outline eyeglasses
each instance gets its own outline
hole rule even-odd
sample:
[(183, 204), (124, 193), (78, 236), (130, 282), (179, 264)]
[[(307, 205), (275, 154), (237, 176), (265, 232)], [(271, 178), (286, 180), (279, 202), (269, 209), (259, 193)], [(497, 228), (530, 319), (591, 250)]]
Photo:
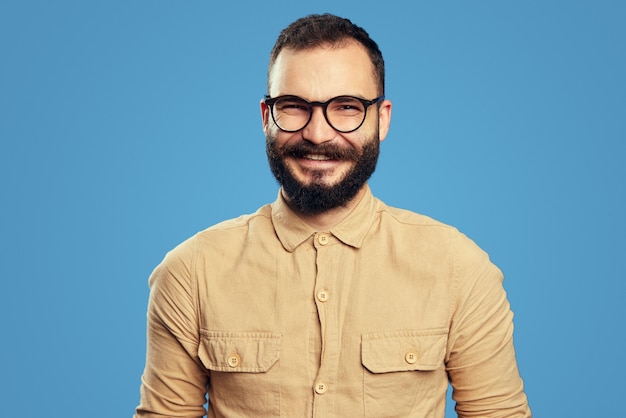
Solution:
[(384, 96), (369, 100), (351, 96), (341, 96), (335, 97), (325, 102), (314, 101), (310, 102), (298, 96), (286, 95), (273, 98), (265, 96), (264, 102), (269, 106), (273, 121), (284, 132), (296, 132), (305, 128), (311, 120), (314, 106), (321, 106), (326, 120), (331, 127), (340, 133), (349, 133), (358, 130), (365, 120), (368, 107), (384, 100)]

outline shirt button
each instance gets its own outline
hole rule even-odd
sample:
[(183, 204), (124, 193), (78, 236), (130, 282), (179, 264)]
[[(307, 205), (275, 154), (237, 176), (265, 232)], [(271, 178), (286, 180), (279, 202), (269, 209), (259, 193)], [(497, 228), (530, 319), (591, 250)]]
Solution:
[(325, 233), (319, 233), (317, 237), (318, 243), (321, 245), (325, 245), (329, 243), (329, 235)]
[(405, 354), (404, 359), (408, 364), (412, 364), (416, 363), (417, 359), (417, 354), (414, 352), (416, 351), (410, 351), (406, 353)]
[(321, 290), (317, 293), (317, 297), (318, 301), (323, 302), (324, 302), (328, 301), (329, 297), (329, 294), (327, 290)]
[(317, 383), (315, 386), (315, 392), (320, 395), (321, 395), (327, 392), (328, 387), (327, 386), (325, 383)]
[(240, 357), (236, 354), (233, 354), (229, 356), (227, 360), (228, 365), (233, 368), (237, 367), (240, 365), (241, 361)]

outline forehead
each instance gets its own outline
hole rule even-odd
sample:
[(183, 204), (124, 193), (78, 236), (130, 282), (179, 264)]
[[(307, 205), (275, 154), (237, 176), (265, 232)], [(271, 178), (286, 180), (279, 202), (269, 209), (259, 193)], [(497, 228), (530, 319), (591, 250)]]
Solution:
[(357, 42), (348, 42), (338, 46), (325, 45), (303, 50), (284, 49), (280, 53), (269, 72), (269, 94), (273, 97), (284, 95), (297, 95), (310, 100), (323, 100), (340, 95), (352, 95), (367, 98), (373, 98), (377, 92), (376, 81), (373, 65), (365, 48)]

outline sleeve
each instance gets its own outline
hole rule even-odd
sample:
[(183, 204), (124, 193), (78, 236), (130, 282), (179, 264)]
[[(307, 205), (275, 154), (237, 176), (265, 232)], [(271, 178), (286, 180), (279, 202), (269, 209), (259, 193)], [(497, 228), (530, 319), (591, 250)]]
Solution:
[(499, 269), (491, 263), (487, 255), (464, 235), (460, 234), (457, 238), (455, 253), (456, 281), (456, 297), (452, 315), (446, 363), (451, 383), (458, 416), (462, 418), (471, 417), (531, 417), (530, 411), (522, 380), (519, 373), (513, 345), (513, 315), (504, 289), (502, 285), (503, 277)]
[(150, 294), (147, 317), (147, 342), (146, 363), (140, 390), (141, 399), (136, 411), (135, 418), (178, 417), (203, 417), (206, 413), (204, 406), (206, 399), (208, 376), (207, 372), (198, 358), (199, 330), (197, 303), (197, 290), (192, 265), (192, 256), (182, 245), (165, 257), (162, 263), (155, 269), (150, 278)]

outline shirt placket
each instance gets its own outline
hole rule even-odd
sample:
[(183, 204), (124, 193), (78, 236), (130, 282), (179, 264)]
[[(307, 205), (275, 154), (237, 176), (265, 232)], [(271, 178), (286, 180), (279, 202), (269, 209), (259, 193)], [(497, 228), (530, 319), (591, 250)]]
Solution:
[(317, 270), (314, 294), (315, 302), (320, 323), (321, 341), (322, 345), (319, 371), (314, 382), (313, 393), (314, 398), (313, 407), (314, 416), (319, 417), (333, 416), (336, 388), (339, 350), (338, 343), (338, 330), (336, 313), (337, 301), (335, 294), (336, 285), (334, 275), (335, 269), (333, 265), (333, 247), (336, 241), (329, 232), (319, 232), (315, 234), (314, 243), (316, 250), (316, 260)]

